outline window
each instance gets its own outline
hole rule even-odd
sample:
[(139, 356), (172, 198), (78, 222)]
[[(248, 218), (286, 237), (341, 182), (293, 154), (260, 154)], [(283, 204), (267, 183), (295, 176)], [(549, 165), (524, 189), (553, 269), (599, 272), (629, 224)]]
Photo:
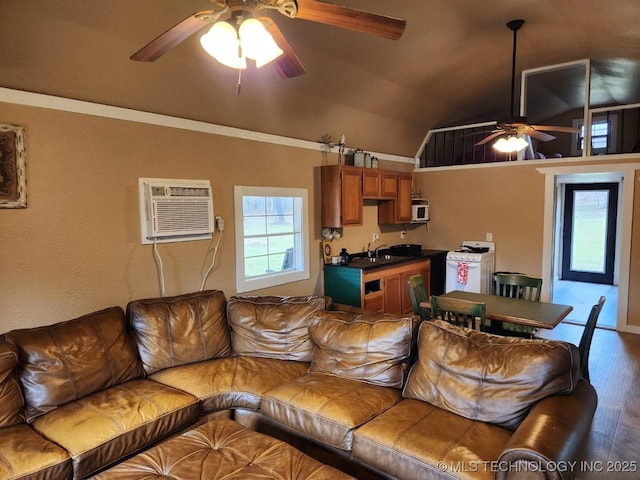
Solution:
[[(616, 137), (617, 115), (608, 115), (604, 116), (593, 117), (591, 128), (591, 155), (595, 155), (609, 153), (616, 153)], [(576, 136), (576, 140), (572, 150), (572, 154), (577, 155), (581, 154), (584, 148), (585, 127), (581, 120), (574, 120), (574, 126), (581, 131)]]
[(263, 187), (234, 186), (234, 197), (236, 244), (236, 284), (238, 293), (250, 291), (302, 280), (309, 278), (309, 263), (307, 202), (308, 194), (306, 189)]

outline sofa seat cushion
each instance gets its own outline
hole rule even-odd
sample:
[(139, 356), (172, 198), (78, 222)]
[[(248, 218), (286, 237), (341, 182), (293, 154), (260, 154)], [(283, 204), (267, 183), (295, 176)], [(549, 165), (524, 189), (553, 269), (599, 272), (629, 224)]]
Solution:
[(67, 452), (59, 446), (45, 439), (27, 424), (25, 423), (4, 428), (0, 430), (0, 479), (24, 479), (34, 480), (57, 479), (71, 479), (73, 475), (71, 460)]
[(492, 423), (512, 429), (517, 428), (533, 405), (538, 401), (552, 394), (567, 394), (572, 392), (580, 378), (578, 348), (566, 342), (494, 335), (452, 325), (443, 321), (437, 320), (422, 323), (419, 330), (418, 347), (418, 360), (412, 368), (403, 392), (404, 397), (424, 401), (467, 418)]
[(351, 477), (304, 454), (293, 447), (279, 440), (248, 429), (231, 420), (224, 419), (211, 421), (164, 442), (96, 476), (92, 480), (147, 480), (159, 478), (188, 479), (269, 479), (292, 480), (345, 480)]
[(305, 362), (310, 362), (313, 345), (309, 336), (308, 325), (308, 319), (314, 312), (325, 309), (325, 298), (316, 296), (231, 296), (227, 305), (227, 316), (231, 330), (232, 349), (236, 354)]
[(493, 479), (495, 474), (495, 463), (512, 435), (511, 431), (491, 424), (475, 421), (465, 418), (418, 400), (409, 399), (403, 401), (355, 430), (353, 444), (353, 454), (356, 458), (385, 472), (396, 478), (416, 479), (421, 478), (439, 478), (443, 476), (459, 478)]
[(273, 387), (290, 381), (306, 374), (308, 367), (307, 363), (246, 356), (222, 358), (166, 369), (151, 375), (150, 378), (156, 381), (188, 392), (200, 399), (202, 412), (204, 413), (231, 408), (238, 408), (259, 409), (262, 394)]
[(7, 339), (17, 346), (19, 354), (18, 373), (25, 397), (25, 412), (27, 421), (31, 422), (38, 416), (53, 410), (59, 406), (118, 384), (144, 376), (144, 372), (138, 358), (135, 345), (127, 333), (123, 309), (119, 307), (112, 307), (71, 320), (37, 328), (15, 330), (6, 334)]
[(197, 398), (189, 394), (147, 379), (131, 381), (82, 398), (58, 408), (40, 417), (33, 423), (33, 427), (44, 436), (58, 444), (68, 451), (72, 459), (75, 478), (81, 478), (91, 474), (171, 434), (188, 426), (199, 418), (199, 403)]
[(18, 353), (16, 347), (12, 343), (4, 341), (0, 341), (0, 428), (11, 426), (24, 422), (24, 411), (23, 413), (24, 399), (16, 375), (16, 368), (18, 364)]
[(322, 373), (389, 387), (402, 388), (407, 368), (412, 351), (412, 343), (417, 331), (417, 321), (415, 317), (406, 317), (384, 314), (361, 316), (345, 312), (333, 311), (320, 311), (312, 315), (309, 322), (309, 331), (314, 344), (310, 369), (310, 373)]
[(135, 300), (127, 304), (127, 317), (131, 326), (143, 366), (147, 375), (165, 368), (221, 357), (229, 356), (231, 352), (230, 333), (226, 318), (226, 299), (223, 291), (211, 290), (169, 297)]
[(401, 400), (400, 390), (329, 375), (311, 373), (289, 383), (278, 386), (265, 393), (262, 401), (261, 410), (263, 414), (300, 433), (324, 443), (343, 450), (351, 451), (353, 430), (393, 406)]

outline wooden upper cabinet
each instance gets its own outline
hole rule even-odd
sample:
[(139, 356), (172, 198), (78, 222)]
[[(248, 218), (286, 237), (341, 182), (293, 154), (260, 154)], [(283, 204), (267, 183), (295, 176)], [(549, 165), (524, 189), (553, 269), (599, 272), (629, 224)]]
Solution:
[(380, 173), (373, 170), (367, 171), (362, 171), (362, 191), (363, 197), (369, 197), (378, 198), (381, 194), (381, 177)]
[(362, 174), (360, 168), (338, 165), (326, 165), (321, 167), (321, 227), (340, 228), (344, 225), (362, 225)]
[(411, 196), (412, 178), (411, 173), (390, 171), (342, 165), (323, 165), (321, 169), (321, 228), (340, 228), (347, 225), (362, 225), (363, 219), (363, 199), (378, 199), (378, 222), (383, 224), (404, 223), (409, 223), (411, 219)]
[(397, 194), (398, 190), (398, 175), (392, 174), (383, 173), (381, 176), (381, 195), (384, 197), (388, 197), (395, 198)]
[(411, 222), (412, 216), (412, 201), (411, 197), (412, 187), (412, 175), (398, 175), (398, 184), (397, 203), (396, 208), (397, 212), (396, 223), (407, 223)]
[(341, 225), (362, 225), (363, 221), (363, 203), (362, 186), (363, 182), (361, 173), (357, 171), (353, 171), (345, 168), (342, 172)]
[(383, 224), (395, 224), (410, 223), (412, 215), (412, 203), (411, 199), (412, 181), (412, 177), (410, 173), (400, 173), (396, 175), (397, 183), (397, 190), (396, 194), (392, 200), (384, 200), (379, 203), (378, 210), (378, 223)]

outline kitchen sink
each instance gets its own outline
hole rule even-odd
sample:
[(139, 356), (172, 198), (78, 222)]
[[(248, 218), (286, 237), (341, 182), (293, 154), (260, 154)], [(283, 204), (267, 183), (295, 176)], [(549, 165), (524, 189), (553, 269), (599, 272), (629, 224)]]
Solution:
[(378, 257), (362, 257), (354, 258), (350, 260), (348, 265), (354, 267), (359, 268), (363, 268), (387, 265), (401, 262), (407, 260), (413, 259), (412, 257), (389, 255), (382, 255)]

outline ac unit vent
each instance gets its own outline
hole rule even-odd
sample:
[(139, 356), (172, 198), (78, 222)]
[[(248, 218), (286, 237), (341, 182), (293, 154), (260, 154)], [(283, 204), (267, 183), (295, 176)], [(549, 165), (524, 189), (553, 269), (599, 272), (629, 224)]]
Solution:
[(183, 180), (139, 178), (141, 217), (141, 239), (143, 244), (192, 240), (210, 238), (214, 228), (214, 221), (212, 195), (210, 184), (208, 180)]

